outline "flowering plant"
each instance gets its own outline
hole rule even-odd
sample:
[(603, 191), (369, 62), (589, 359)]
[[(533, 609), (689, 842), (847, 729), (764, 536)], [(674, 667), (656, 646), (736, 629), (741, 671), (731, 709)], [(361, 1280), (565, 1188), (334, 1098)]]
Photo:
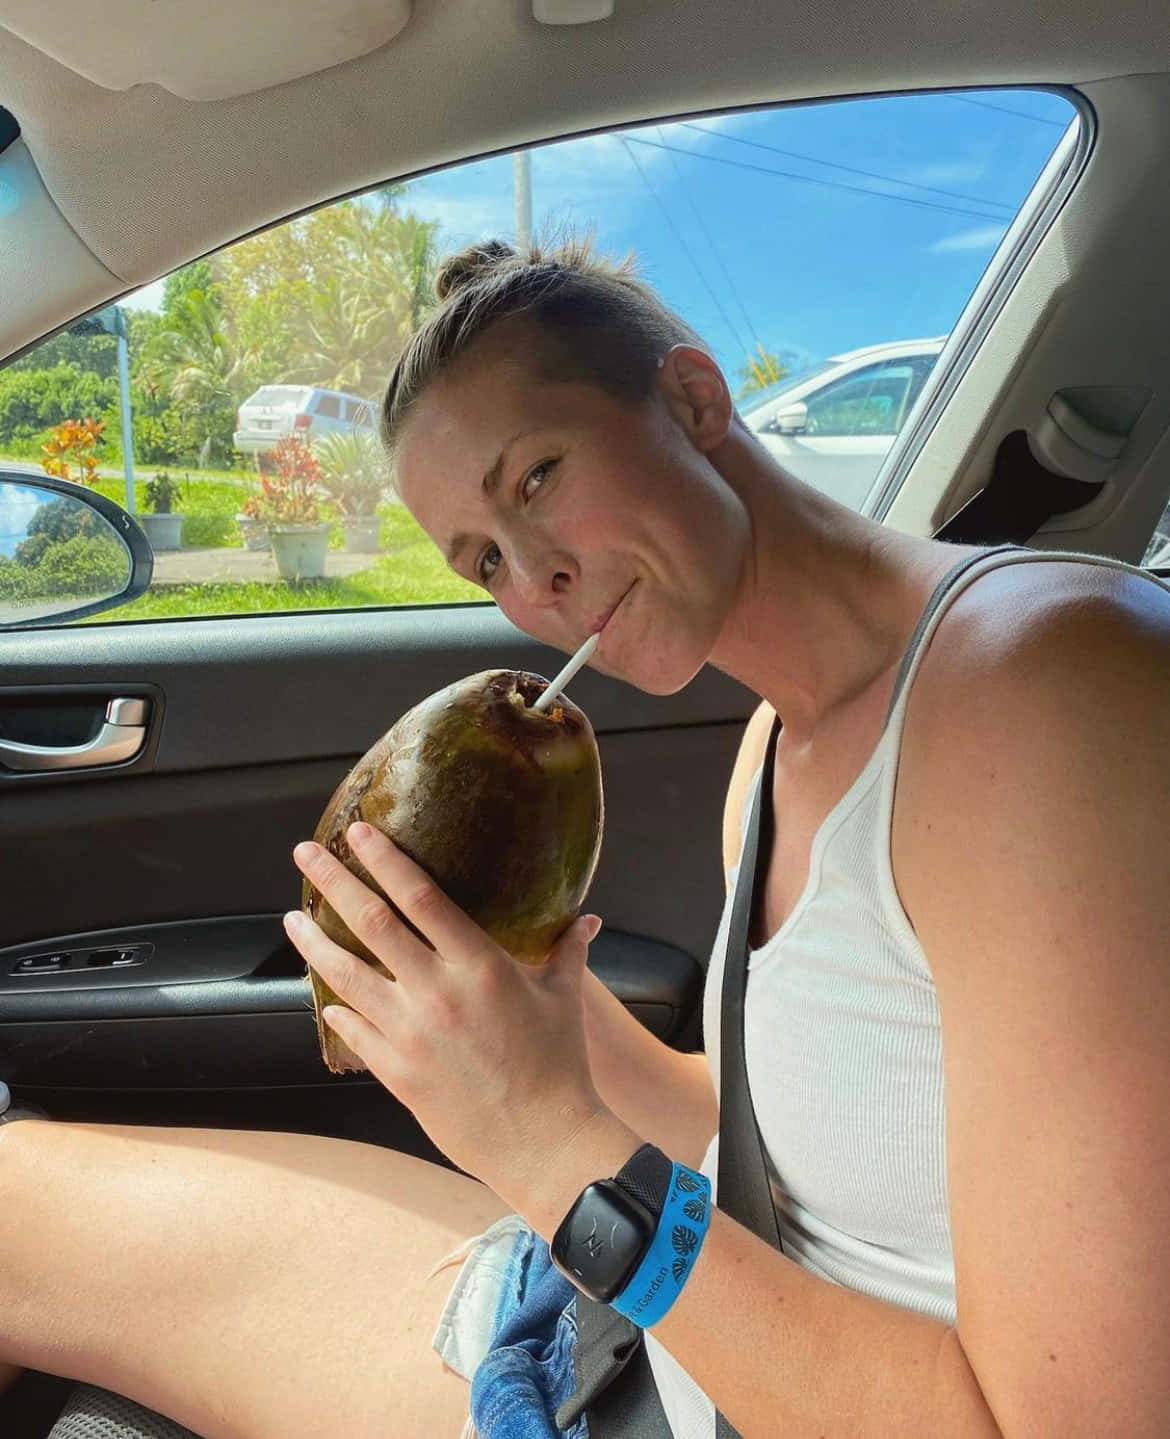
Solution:
[(272, 473), (260, 475), (260, 492), (244, 503), (243, 512), (248, 517), (261, 519), (269, 525), (312, 525), (320, 522), (320, 467), (308, 442), (295, 434), (280, 441), (272, 454)]
[[(93, 483), (97, 477), (98, 460), (95, 451), (106, 422), (87, 418), (83, 420), (67, 419), (52, 429), (50, 441), (41, 447), (43, 452), (42, 467), (47, 474), (66, 480), (76, 480), (83, 483)], [(76, 476), (72, 471), (73, 464), (77, 464), (78, 470)]]

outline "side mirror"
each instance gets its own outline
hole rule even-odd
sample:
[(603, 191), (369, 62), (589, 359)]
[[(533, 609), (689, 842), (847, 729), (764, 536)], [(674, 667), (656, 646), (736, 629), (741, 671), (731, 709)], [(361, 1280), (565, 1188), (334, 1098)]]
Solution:
[(808, 425), (808, 407), (804, 401), (796, 401), (784, 406), (777, 410), (765, 428), (773, 433), (784, 435), (804, 433)]
[(85, 617), (128, 602), (148, 590), (153, 574), (153, 554), (146, 536), (132, 517), (115, 502), (80, 484), (30, 472), (0, 469), (0, 630), (32, 627)]

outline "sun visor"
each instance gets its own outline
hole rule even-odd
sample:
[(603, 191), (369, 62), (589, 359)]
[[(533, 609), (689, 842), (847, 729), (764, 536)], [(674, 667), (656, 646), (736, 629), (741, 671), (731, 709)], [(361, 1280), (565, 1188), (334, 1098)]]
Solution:
[(259, 90), (360, 57), (384, 45), (400, 32), (410, 18), (411, 0), (334, 0), (313, 6), (293, 7), (283, 0), (135, 0), (0, 0), (0, 24), (50, 57), (97, 84), (117, 91), (142, 83), (154, 83), (186, 100), (217, 100)]

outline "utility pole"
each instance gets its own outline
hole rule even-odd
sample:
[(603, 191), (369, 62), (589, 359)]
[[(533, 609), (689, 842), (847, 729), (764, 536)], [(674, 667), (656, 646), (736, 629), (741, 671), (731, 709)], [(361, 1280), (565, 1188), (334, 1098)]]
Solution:
[(128, 368), (128, 339), (122, 311), (117, 309), (120, 323), (117, 333), (117, 347), (121, 408), (123, 459), (126, 508), (132, 515), (136, 512), (135, 497), (133, 446), (133, 436)]
[(86, 317), (72, 327), (72, 333), (87, 334), (107, 333), (116, 337), (121, 410), (123, 457), (126, 502), (124, 507), (133, 515), (136, 511), (134, 491), (133, 439), (128, 370), (128, 333), (124, 311), (116, 304), (111, 304), (96, 314)]
[(517, 247), (524, 248), (531, 244), (532, 230), (531, 155), (527, 150), (515, 153), (514, 160), (515, 225)]

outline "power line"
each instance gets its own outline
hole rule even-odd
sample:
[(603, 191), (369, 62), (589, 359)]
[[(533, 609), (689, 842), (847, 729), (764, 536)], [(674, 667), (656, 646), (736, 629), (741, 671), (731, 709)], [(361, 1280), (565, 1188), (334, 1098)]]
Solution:
[(811, 163), (821, 165), (885, 182), (980, 204), (1002, 208), (1014, 214), (1015, 207), (1005, 202), (998, 202), (937, 187), (899, 179), (840, 163), (827, 161), (743, 137), (716, 130), (691, 122), (683, 122), (683, 127), (722, 139), (764, 150)]
[[(747, 327), (762, 354), (765, 347), (756, 331), (750, 315), (739, 294), (732, 277), (711, 234), (684, 181), (676, 160), (672, 152), (670, 160), (688, 203), (727, 282), (730, 291), (743, 316)], [(655, 127), (656, 131), (661, 141), (661, 127)]]
[(662, 149), (724, 165), (816, 185), (837, 189), (870, 197), (936, 211), (1003, 223), (1002, 216), (937, 203), (847, 184), (818, 177), (812, 177), (717, 156), (699, 150), (688, 150), (630, 135), (621, 137), (632, 143)]
[(1065, 130), (1068, 122), (1057, 121), (1050, 118), (1038, 116), (1006, 107), (960, 95), (950, 95), (952, 100), (1028, 120), (1041, 124), (1052, 126)]
[(725, 311), (718, 297), (712, 288), (661, 198), (654, 189), (629, 145), (627, 136), (619, 135), (625, 147), (626, 152), (646, 187), (657, 203), (683, 251), (692, 265), (711, 298), (724, 322), (732, 334), (736, 344), (744, 354), (748, 354), (749, 350)]

